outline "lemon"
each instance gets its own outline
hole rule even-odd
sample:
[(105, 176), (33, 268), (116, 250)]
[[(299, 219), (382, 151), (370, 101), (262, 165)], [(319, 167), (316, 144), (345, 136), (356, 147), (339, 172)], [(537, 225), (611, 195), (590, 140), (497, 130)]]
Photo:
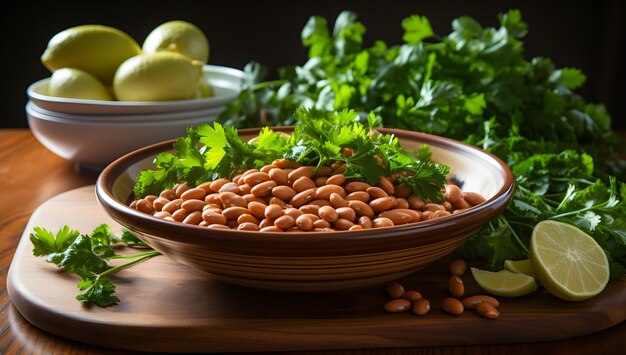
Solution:
[(104, 100), (111, 100), (112, 98), (104, 85), (93, 76), (88, 73), (78, 69), (70, 68), (63, 68), (55, 71), (52, 75), (48, 85), (48, 94), (52, 96), (83, 99)]
[(504, 265), (504, 269), (510, 271), (514, 273), (518, 273), (522, 274), (536, 278), (535, 272), (530, 259), (526, 259), (520, 260), (515, 261), (511, 260), (505, 260)]
[(471, 270), (473, 276), (478, 285), (486, 291), (494, 295), (509, 297), (516, 297), (526, 295), (533, 292), (538, 288), (534, 278), (520, 273), (513, 273), (507, 270), (502, 270), (497, 272), (493, 272), (482, 270), (472, 267)]
[(599, 294), (607, 285), (609, 278), (609, 269), (608, 258), (602, 249), (594, 239), (576, 227), (562, 222), (547, 220), (537, 224), (532, 233), (530, 245), (530, 259), (537, 276), (546, 289), (554, 295), (564, 300), (575, 301), (587, 299)]
[(169, 51), (179, 53), (192, 59), (197, 60), (205, 64), (208, 62), (209, 54), (209, 44), (207, 39), (203, 32), (196, 26), (186, 21), (170, 21), (160, 25), (151, 31), (145, 40), (142, 46), (144, 53), (153, 53), (161, 51)]
[(115, 75), (113, 86), (116, 97), (121, 101), (155, 101), (189, 99), (195, 97), (202, 74), (202, 64), (191, 60), (185, 56), (171, 52), (158, 52), (149, 54), (142, 54), (131, 58), (121, 64)]
[(106, 85), (110, 84), (119, 65), (127, 59), (140, 53), (141, 49), (136, 41), (125, 33), (115, 28), (99, 25), (83, 25), (67, 29), (55, 35), (49, 42), (47, 48), (41, 58), (42, 63), (52, 72), (61, 68), (68, 67), (82, 70), (94, 76)]
[(195, 97), (198, 98), (204, 98), (213, 97), (215, 93), (214, 94), (214, 90), (213, 86), (208, 83), (202, 82), (198, 87), (198, 89)]

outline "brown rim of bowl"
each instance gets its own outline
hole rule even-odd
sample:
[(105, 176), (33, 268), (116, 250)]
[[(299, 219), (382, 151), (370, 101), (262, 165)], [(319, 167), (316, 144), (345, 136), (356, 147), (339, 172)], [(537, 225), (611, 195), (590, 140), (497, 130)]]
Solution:
[[(410, 247), (446, 240), (441, 235), (440, 231), (474, 232), (485, 222), (487, 218), (504, 209), (513, 196), (514, 180), (512, 172), (504, 162), (494, 155), (474, 146), (447, 138), (418, 132), (394, 129), (378, 129), (381, 133), (392, 134), (400, 138), (413, 139), (435, 146), (443, 146), (450, 150), (475, 154), (497, 168), (504, 177), (504, 183), (501, 189), (491, 198), (481, 204), (461, 213), (437, 219), (397, 226), (354, 231), (341, 231), (306, 233), (262, 232), (214, 229), (158, 219), (131, 208), (116, 199), (111, 193), (112, 184), (116, 177), (137, 161), (164, 151), (171, 150), (174, 139), (144, 147), (124, 155), (107, 166), (98, 177), (96, 184), (96, 193), (98, 201), (111, 217), (122, 225), (131, 226), (138, 231), (164, 242), (206, 243), (209, 239), (227, 245), (219, 251), (240, 250), (245, 249), (252, 254), (258, 254), (258, 248), (277, 248), (270, 255), (278, 255), (282, 251), (289, 251), (293, 256), (317, 254), (316, 250), (325, 249), (324, 255), (341, 255), (340, 248), (335, 252), (329, 251), (334, 243), (339, 247), (347, 243), (355, 243), (355, 236), (364, 248), (371, 247), (377, 251), (394, 250), (399, 244)], [(239, 129), (240, 135), (248, 135), (258, 132), (260, 128)], [(288, 132), (294, 130), (292, 126), (269, 127), (276, 131)], [(423, 234), (425, 238), (413, 238), (409, 242), (406, 237), (417, 233)], [(375, 241), (385, 234), (385, 247)], [(303, 249), (298, 252), (292, 249), (296, 245)], [(269, 239), (273, 244), (266, 244)], [(246, 247), (239, 243), (245, 243)]]

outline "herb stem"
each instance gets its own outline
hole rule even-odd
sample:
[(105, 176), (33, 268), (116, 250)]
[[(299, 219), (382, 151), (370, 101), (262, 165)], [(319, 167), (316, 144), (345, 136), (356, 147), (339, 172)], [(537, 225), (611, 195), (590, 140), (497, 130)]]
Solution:
[(147, 252), (130, 255), (116, 255), (112, 256), (109, 258), (107, 259), (133, 259), (145, 256), (154, 256), (156, 252), (158, 254), (160, 253), (153, 250)]
[(287, 80), (272, 80), (274, 81), (269, 81), (263, 82), (253, 85), (251, 89), (252, 91), (256, 91), (260, 90), (276, 85), (282, 85), (288, 82)]
[(586, 179), (580, 178), (564, 178), (554, 177), (550, 179), (555, 182), (566, 182), (570, 183), (572, 182), (576, 182), (588, 185), (593, 185), (593, 182), (590, 181)]
[(139, 258), (126, 263), (121, 265), (116, 266), (105, 271), (99, 274), (95, 279), (97, 280), (119, 271), (149, 259), (155, 256), (161, 255), (161, 253), (157, 251), (150, 251), (152, 252), (143, 253), (142, 252), (143, 256)]
[(559, 214), (554, 216), (550, 217), (550, 219), (556, 219), (573, 215), (579, 214), (579, 213), (595, 209), (605, 207), (608, 203), (608, 201), (603, 203), (591, 206), (576, 210)]
[(509, 230), (510, 230), (516, 241), (521, 248), (525, 255), (527, 256), (529, 255), (529, 251), (525, 244), (523, 243), (515, 231), (509, 223), (507, 219), (502, 215), (497, 218), (499, 219), (501, 223), (505, 224)]

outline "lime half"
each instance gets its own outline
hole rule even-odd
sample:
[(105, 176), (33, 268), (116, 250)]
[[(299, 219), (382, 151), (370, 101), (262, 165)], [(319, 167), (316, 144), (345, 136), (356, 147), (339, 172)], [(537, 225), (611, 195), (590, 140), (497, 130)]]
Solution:
[(595, 240), (590, 236), (576, 227), (562, 222), (547, 220), (537, 224), (533, 231), (530, 244), (530, 258), (537, 277), (549, 292), (562, 299), (572, 301), (578, 301), (590, 298), (600, 293), (607, 285), (609, 278), (609, 266), (607, 256)]

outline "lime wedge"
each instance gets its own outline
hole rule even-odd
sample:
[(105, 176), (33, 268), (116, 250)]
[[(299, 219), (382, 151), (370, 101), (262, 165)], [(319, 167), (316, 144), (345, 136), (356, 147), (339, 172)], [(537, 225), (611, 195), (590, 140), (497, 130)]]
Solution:
[(512, 272), (522, 274), (536, 278), (536, 275), (530, 259), (526, 259), (522, 260), (515, 260), (517, 261), (509, 260), (505, 260), (504, 265), (504, 269)]
[(609, 264), (605, 253), (594, 239), (576, 227), (562, 222), (547, 220), (537, 224), (533, 231), (530, 244), (530, 259), (538, 278), (549, 292), (562, 299), (572, 301), (584, 300), (599, 294), (607, 285), (609, 278)]
[(497, 272), (493, 272), (482, 270), (472, 267), (471, 270), (473, 276), (478, 285), (486, 291), (494, 295), (508, 297), (516, 297), (525, 295), (533, 292), (538, 288), (534, 278), (520, 273), (514, 273), (507, 270), (502, 270)]

